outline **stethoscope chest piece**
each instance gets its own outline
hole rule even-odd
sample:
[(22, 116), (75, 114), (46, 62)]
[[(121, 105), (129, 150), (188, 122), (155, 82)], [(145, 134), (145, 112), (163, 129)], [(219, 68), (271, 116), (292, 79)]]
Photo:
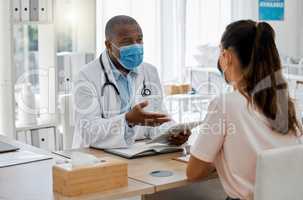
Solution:
[(143, 81), (143, 87), (141, 91), (141, 95), (142, 97), (146, 97), (151, 95), (151, 90), (150, 89), (146, 87), (145, 78)]
[[(105, 81), (102, 86), (101, 89), (101, 94), (102, 98), (105, 94), (105, 88), (108, 87), (112, 87), (114, 90), (117, 96), (120, 96), (120, 93), (117, 86), (111, 81), (110, 80), (108, 74), (107, 75), (106, 69), (103, 63), (102, 57), (102, 53), (99, 58), (99, 62), (101, 67), (102, 72), (103, 71), (105, 79)], [(145, 81), (145, 77), (144, 76), (143, 83), (143, 87), (141, 91), (141, 96), (144, 97), (150, 96), (152, 94), (151, 89), (147, 88)]]

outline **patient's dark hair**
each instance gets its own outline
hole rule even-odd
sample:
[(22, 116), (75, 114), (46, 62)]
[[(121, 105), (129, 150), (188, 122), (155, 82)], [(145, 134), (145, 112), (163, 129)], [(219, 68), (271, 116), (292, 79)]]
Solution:
[(284, 79), (282, 74), (280, 57), (275, 42), (275, 33), (273, 29), (268, 23), (264, 22), (257, 23), (257, 22), (250, 20), (239, 20), (228, 25), (221, 39), (221, 44), (223, 49), (232, 49), (236, 54), (240, 62), (240, 65), (243, 76), (240, 82), (239, 91), (248, 99), (248, 105), (251, 105), (263, 114), (267, 119), (271, 128), (276, 131), (284, 135), (289, 133), (291, 131), (302, 133), (302, 127), (297, 118), (294, 104), (289, 96), (288, 87), (287, 83)]
[(111, 39), (114, 36), (115, 32), (115, 28), (119, 26), (127, 24), (130, 25), (137, 25), (141, 32), (141, 29), (137, 21), (133, 18), (129, 16), (125, 15), (118, 15), (113, 17), (107, 22), (105, 29), (105, 36), (107, 40)]

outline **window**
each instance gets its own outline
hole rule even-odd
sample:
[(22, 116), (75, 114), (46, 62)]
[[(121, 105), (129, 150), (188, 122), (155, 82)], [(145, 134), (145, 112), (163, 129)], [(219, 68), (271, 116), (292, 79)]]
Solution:
[[(33, 96), (38, 97), (40, 94), (39, 73), (35, 73), (39, 70), (39, 57), (38, 50), (39, 52), (38, 35), (38, 25), (33, 25), (17, 24), (13, 26), (14, 53), (15, 75), (15, 91), (16, 103), (15, 107), (17, 125), (20, 121), (25, 120), (26, 116), (23, 115), (27, 107), (28, 108), (34, 110), (36, 109), (35, 104), (37, 103), (26, 103), (28, 93), (25, 94), (26, 90), (31, 92)], [(36, 100), (32, 99), (34, 101)]]
[(57, 87), (58, 95), (65, 95), (71, 93), (73, 82), (82, 66), (91, 61), (95, 58), (96, 46), (96, 0), (57, 0), (55, 9), (56, 33), (56, 41), (57, 47), (56, 52), (57, 78), (58, 82)]
[[(14, 56), (16, 71), (16, 81), (22, 78), (26, 72), (36, 70), (38, 69), (38, 29), (37, 25), (15, 25), (14, 28), (14, 42), (15, 46), (14, 48), (15, 52)], [(25, 80), (20, 80), (20, 84), (28, 81), (33, 88), (35, 93), (38, 94), (39, 92), (39, 78), (38, 74), (32, 74), (25, 78)]]
[[(225, 27), (231, 22), (231, 0), (191, 0), (187, 1), (186, 22), (186, 66), (201, 66), (201, 63), (212, 57), (217, 61), (217, 54), (211, 55), (212, 52), (208, 52), (211, 54), (201, 58), (204, 49), (204, 51), (211, 50), (205, 48), (206, 46), (213, 47), (217, 47), (219, 44), (221, 36), (224, 31)], [(210, 61), (209, 60), (210, 64), (215, 61)], [(214, 67), (212, 66), (204, 66), (207, 67)]]
[[(95, 35), (96, 18), (95, 13), (96, 8), (95, 0), (88, 0), (84, 1), (78, 0), (54, 0), (54, 17), (51, 23), (27, 22), (17, 23), (13, 24), (13, 40), (14, 50), (13, 54), (14, 62), (15, 79), (16, 113), (16, 124), (26, 125), (30, 124), (56, 122), (56, 104), (59, 92), (68, 93), (72, 91), (60, 90), (66, 87), (67, 81), (71, 82), (76, 75), (80, 68), (82, 66), (94, 58), (96, 48)], [(60, 54), (69, 55), (70, 66), (60, 65)], [(84, 58), (79, 62), (79, 57)]]
[(161, 76), (162, 81), (167, 82), (175, 82), (184, 81), (185, 66), (195, 66), (200, 64), (196, 60), (196, 56), (199, 55), (199, 46), (205, 44), (217, 45), (220, 37), (227, 23), (230, 22), (230, 7), (231, 0), (180, 0), (151, 0), (147, 1), (137, 0), (97, 0), (97, 51), (99, 55), (104, 48), (104, 31), (106, 22), (113, 16), (122, 14), (132, 16), (138, 21), (142, 28), (144, 36), (145, 61), (150, 63), (156, 66)]

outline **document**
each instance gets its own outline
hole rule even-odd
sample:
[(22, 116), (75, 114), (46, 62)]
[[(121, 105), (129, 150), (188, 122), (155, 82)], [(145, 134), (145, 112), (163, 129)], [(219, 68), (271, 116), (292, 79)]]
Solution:
[(191, 122), (174, 124), (171, 126), (162, 128), (162, 130), (160, 127), (160, 133), (154, 138), (147, 142), (148, 144), (155, 143), (161, 143), (165, 144), (169, 143), (168, 138), (170, 134), (176, 134), (186, 130), (191, 130), (196, 127), (202, 124), (204, 122), (202, 121), (198, 121), (194, 122)]
[(189, 162), (190, 155), (185, 155), (187, 156), (181, 156), (173, 159), (180, 162), (187, 163)]

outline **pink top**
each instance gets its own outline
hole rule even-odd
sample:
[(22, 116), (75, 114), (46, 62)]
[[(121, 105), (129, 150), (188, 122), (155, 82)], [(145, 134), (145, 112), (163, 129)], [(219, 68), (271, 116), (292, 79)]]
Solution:
[(197, 158), (206, 162), (214, 163), (223, 186), (226, 192), (230, 197), (248, 200), (252, 200), (255, 180), (257, 155), (259, 151), (285, 146), (298, 144), (299, 140), (294, 134), (282, 135), (271, 130), (265, 117), (248, 106), (245, 97), (238, 92), (234, 91), (217, 98), (212, 101), (209, 106), (207, 115), (205, 119), (205, 123), (199, 127), (199, 133), (195, 142), (191, 149), (191, 154)]

